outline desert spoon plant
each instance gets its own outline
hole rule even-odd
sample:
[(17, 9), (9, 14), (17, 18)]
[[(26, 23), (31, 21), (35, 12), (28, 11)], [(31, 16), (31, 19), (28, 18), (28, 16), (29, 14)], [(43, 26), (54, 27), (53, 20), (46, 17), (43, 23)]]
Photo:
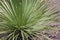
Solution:
[[(54, 15), (55, 14), (58, 12), (56, 9), (49, 10), (49, 6), (47, 2), (45, 1), (47, 0), (0, 0), (0, 11), (1, 9), (0, 14), (0, 32), (1, 36), (2, 34), (4, 35), (0, 37), (0, 40), (35, 40), (35, 37), (41, 38), (39, 37), (44, 35), (40, 33), (40, 36), (37, 35), (37, 32), (41, 31), (45, 29), (47, 29), (48, 25), (47, 27), (47, 24), (53, 21)], [(47, 36), (46, 38), (49, 40), (50, 40)]]

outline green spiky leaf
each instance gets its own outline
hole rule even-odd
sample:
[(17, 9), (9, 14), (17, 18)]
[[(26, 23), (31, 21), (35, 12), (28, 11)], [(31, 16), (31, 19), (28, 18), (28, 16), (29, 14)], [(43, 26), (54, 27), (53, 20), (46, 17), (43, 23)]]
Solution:
[[(54, 15), (55, 14), (59, 12), (60, 11), (58, 11), (55, 9), (53, 9), (49, 11), (49, 8), (47, 3), (46, 0), (0, 0), (0, 10), (3, 10), (1, 11), (0, 12), (0, 21), (1, 19), (0, 24), (0, 34), (7, 33), (8, 35), (5, 36), (7, 37), (3, 36), (5, 39), (3, 40), (30, 40), (28, 39), (33, 40), (34, 40), (34, 39), (35, 35), (34, 37), (35, 32), (39, 32), (40, 30), (44, 30), (47, 26), (47, 24), (53, 21)], [(8, 33), (9, 33), (10, 34), (8, 34)], [(1, 37), (1, 39), (2, 39), (2, 38)]]

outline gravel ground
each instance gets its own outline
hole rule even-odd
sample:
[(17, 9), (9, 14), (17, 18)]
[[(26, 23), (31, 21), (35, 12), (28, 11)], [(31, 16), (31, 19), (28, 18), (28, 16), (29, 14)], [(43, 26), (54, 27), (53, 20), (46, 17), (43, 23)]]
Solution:
[[(50, 24), (53, 28), (57, 28), (59, 30), (44, 30), (43, 33), (45, 35), (53, 40), (60, 40), (60, 13), (57, 13), (55, 20), (57, 22), (54, 22)], [(58, 7), (56, 8), (60, 10), (60, 0), (50, 0), (50, 6), (53, 7), (55, 7), (53, 6)], [(38, 40), (46, 40), (42, 38), (40, 39), (35, 39)]]
[[(54, 40), (60, 40), (60, 29), (59, 30), (56, 30), (50, 33), (50, 38)], [(51, 25), (57, 27), (57, 28), (60, 28), (60, 13), (57, 14), (57, 17), (55, 18), (56, 19), (56, 22), (52, 23)], [(52, 4), (53, 3), (53, 5), (54, 5), (59, 8), (58, 9), (60, 9), (60, 0), (53, 0)], [(52, 1), (52, 0), (51, 0)]]

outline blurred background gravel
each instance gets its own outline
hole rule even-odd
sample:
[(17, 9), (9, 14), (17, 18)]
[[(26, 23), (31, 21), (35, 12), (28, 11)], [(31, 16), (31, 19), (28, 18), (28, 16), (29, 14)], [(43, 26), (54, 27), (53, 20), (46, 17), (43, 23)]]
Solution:
[[(57, 13), (55, 20), (56, 21), (50, 24), (48, 25), (50, 25), (54, 28), (55, 26), (58, 30), (46, 30), (44, 31), (45, 35), (46, 35), (50, 38), (53, 40), (60, 40), (60, 17), (60, 13)], [(52, 7), (56, 6), (54, 7), (58, 7), (56, 8), (60, 10), (60, 0), (50, 0), (50, 6)], [(48, 34), (49, 35), (47, 35), (47, 34)], [(59, 29), (58, 29), (58, 28), (59, 28)]]
[[(60, 40), (60, 13), (57, 13), (56, 16), (55, 21), (49, 24), (52, 28), (57, 28), (59, 30), (49, 30), (51, 29), (47, 30), (42, 31), (42, 33), (53, 40)], [(49, 0), (49, 4), (51, 8), (54, 7), (56, 7), (59, 11), (60, 9), (60, 0)], [(46, 40), (44, 39), (43, 38), (43, 37), (40, 39), (37, 38), (36, 40)]]

